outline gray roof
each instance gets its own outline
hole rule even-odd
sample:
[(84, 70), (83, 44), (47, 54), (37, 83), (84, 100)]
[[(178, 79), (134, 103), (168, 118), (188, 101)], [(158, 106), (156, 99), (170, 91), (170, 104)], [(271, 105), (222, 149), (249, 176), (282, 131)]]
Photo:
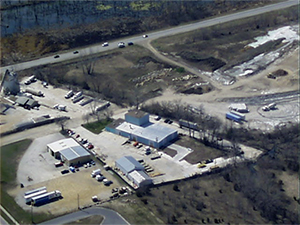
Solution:
[(68, 161), (78, 158), (87, 156), (91, 155), (81, 146), (71, 146), (73, 147), (69, 147), (60, 151), (60, 154), (64, 156), (64, 159), (65, 157)]
[(28, 102), (30, 98), (29, 98), (25, 96), (20, 96), (22, 97), (17, 97), (16, 101), (14, 101), (20, 105), (24, 105)]
[(130, 172), (134, 170), (144, 170), (144, 167), (135, 159), (131, 156), (125, 156), (121, 158), (116, 161), (116, 163), (122, 166), (126, 171), (126, 172)]
[(145, 112), (140, 110), (129, 110), (131, 111), (127, 111), (129, 112), (124, 115), (128, 115), (135, 118), (141, 118), (147, 115), (148, 113)]

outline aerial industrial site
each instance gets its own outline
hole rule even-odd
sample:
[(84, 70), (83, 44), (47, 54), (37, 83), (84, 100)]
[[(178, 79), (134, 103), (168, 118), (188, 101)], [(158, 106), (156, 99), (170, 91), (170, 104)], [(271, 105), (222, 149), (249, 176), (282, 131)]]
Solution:
[[(0, 117), (1, 149), (1, 221), (5, 224), (229, 224), (297, 224), (300, 199), (298, 191), (299, 180), (297, 175), (299, 171), (298, 149), (299, 133), (299, 46), (298, 1), (277, 2), (235, 3), (228, 1), (203, 4), (199, 1), (187, 2), (128, 1), (123, 3), (87, 1), (88, 7), (93, 13), (84, 20), (77, 19), (77, 24), (67, 24), (71, 16), (62, 13), (73, 7), (84, 11), (80, 3), (75, 1), (48, 2), (33, 3), (26, 1), (19, 5), (9, 1), (1, 5), (1, 29), (1, 113)], [(33, 27), (29, 14), (24, 15), (24, 21), (15, 21), (9, 15), (23, 13), (16, 11), (23, 4), (23, 8), (37, 13), (36, 20), (41, 22)], [(52, 15), (62, 15), (61, 27), (48, 27), (44, 20), (56, 25)], [(189, 17), (196, 9), (206, 13), (203, 18)], [(159, 23), (154, 18), (166, 17), (167, 24)], [(73, 34), (82, 25), (85, 33)], [(121, 18), (125, 20), (122, 28), (118, 22)], [(39, 17), (47, 8), (50, 13)], [(70, 11), (70, 15), (77, 18), (76, 12)], [(98, 25), (101, 20), (110, 25)], [(94, 32), (100, 37), (95, 41)]]

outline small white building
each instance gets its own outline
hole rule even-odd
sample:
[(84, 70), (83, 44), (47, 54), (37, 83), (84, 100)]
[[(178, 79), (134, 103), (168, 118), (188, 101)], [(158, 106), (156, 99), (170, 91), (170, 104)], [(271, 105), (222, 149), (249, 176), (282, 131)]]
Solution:
[(131, 172), (128, 175), (128, 179), (132, 181), (138, 188), (140, 187), (147, 186), (152, 184), (152, 179), (143, 171), (139, 171), (135, 170)]
[(245, 103), (233, 103), (235, 104), (231, 104), (229, 107), (230, 110), (234, 110), (235, 111), (244, 113), (249, 112), (249, 110)]

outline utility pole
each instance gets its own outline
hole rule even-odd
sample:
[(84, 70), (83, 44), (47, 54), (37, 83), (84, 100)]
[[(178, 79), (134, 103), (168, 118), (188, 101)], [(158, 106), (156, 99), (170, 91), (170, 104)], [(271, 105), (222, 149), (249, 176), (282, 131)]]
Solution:
[(77, 199), (78, 205), (78, 209), (80, 209), (79, 202), (79, 195), (78, 193)]

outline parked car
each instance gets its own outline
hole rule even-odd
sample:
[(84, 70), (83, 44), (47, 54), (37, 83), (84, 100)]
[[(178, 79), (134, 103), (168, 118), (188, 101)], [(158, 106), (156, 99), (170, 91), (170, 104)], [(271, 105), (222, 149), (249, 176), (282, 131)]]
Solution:
[(59, 58), (60, 56), (59, 55), (55, 55), (54, 58)]
[(149, 36), (146, 34), (141, 37), (146, 38)]
[(128, 42), (128, 46), (134, 45), (134, 43), (132, 42)]
[(93, 149), (95, 147), (91, 144), (86, 147), (89, 149)]
[(109, 46), (109, 44), (110, 43), (106, 42), (102, 44), (102, 48), (103, 47)]
[(75, 172), (75, 168), (72, 166), (69, 167), (70, 171), (74, 173)]
[(164, 123), (169, 123), (170, 119), (166, 119), (165, 118)]
[(61, 173), (62, 174), (70, 173), (69, 172), (69, 170), (65, 169), (66, 170), (62, 170)]
[(59, 167), (63, 166), (63, 162), (56, 162), (55, 165), (55, 167)]
[(78, 54), (80, 52), (77, 50), (72, 53), (74, 54)]
[(113, 183), (113, 182), (107, 179), (104, 179), (103, 182), (104, 185), (107, 186), (108, 186)]
[(162, 118), (161, 117), (157, 115), (157, 117), (156, 115), (154, 119), (157, 121), (158, 121)]

